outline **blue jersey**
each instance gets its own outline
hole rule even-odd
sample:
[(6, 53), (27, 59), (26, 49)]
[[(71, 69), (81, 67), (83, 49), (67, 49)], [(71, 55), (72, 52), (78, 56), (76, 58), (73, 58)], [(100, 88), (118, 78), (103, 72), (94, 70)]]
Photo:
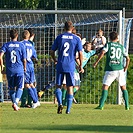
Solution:
[(75, 69), (75, 61), (76, 51), (82, 51), (82, 47), (81, 40), (75, 35), (71, 33), (66, 32), (62, 34), (61, 34), (58, 36), (57, 37), (55, 40), (53, 45), (52, 46), (52, 50), (54, 51), (58, 50), (58, 57), (57, 66), (56, 64), (57, 71), (62, 72), (73, 72)]
[(26, 56), (25, 47), (21, 42), (15, 41), (10, 41), (12, 42), (8, 42), (3, 45), (1, 49), (2, 50), (0, 51), (5, 53), (6, 67), (6, 72), (7, 76), (19, 75), (23, 75), (24, 74), (23, 61), (25, 58), (26, 60)]
[(88, 53), (84, 51), (84, 48), (83, 50), (83, 58), (82, 67), (84, 67), (87, 63), (91, 56), (93, 56), (96, 52), (96, 50), (92, 50), (89, 52)]
[(37, 58), (36, 50), (35, 50), (34, 46), (31, 45), (33, 44), (28, 41), (24, 40), (21, 42), (25, 45), (26, 55), (27, 64), (26, 67), (27, 71), (30, 71), (32, 69), (33, 70), (34, 69), (34, 65), (32, 59), (33, 58)]

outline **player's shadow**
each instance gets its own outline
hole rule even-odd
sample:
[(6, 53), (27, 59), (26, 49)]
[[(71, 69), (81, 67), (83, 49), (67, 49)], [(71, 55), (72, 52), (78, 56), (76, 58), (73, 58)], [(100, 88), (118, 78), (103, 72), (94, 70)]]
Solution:
[[(131, 132), (133, 133), (133, 127), (131, 126), (123, 126), (107, 125), (52, 125), (46, 126), (44, 125), (43, 127), (39, 127), (38, 125), (38, 127), (34, 127), (34, 129), (33, 128), (32, 126), (32, 130), (44, 130), (44, 131), (47, 130), (63, 131), (61, 132), (66, 131), (72, 132), (81, 131), (81, 133), (84, 132), (88, 131), (89, 133), (89, 131), (92, 132), (92, 131), (104, 133), (105, 132), (107, 132), (120, 133), (118, 132), (123, 133), (131, 133)], [(30, 130), (30, 127), (27, 129)]]

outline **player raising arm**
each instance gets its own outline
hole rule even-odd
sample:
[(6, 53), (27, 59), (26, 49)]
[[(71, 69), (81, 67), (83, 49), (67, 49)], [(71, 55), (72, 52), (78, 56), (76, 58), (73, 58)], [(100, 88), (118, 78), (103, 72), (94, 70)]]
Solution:
[[(110, 40), (110, 42), (105, 45), (105, 46), (101, 52), (97, 60), (94, 64), (94, 68), (95, 68), (100, 60), (101, 60), (105, 53), (106, 53), (106, 57), (105, 74), (103, 79), (102, 94), (99, 104), (99, 106), (95, 109), (103, 109), (104, 103), (107, 97), (108, 93), (108, 89), (112, 82), (113, 82), (116, 78), (119, 83), (121, 89), (123, 93), (123, 95), (125, 102), (125, 109), (128, 110), (129, 110), (128, 93), (127, 89), (126, 88), (126, 83), (125, 74), (124, 74), (128, 67), (130, 60), (129, 56), (128, 55), (125, 51), (124, 46), (119, 43), (118, 40), (118, 34), (116, 32), (112, 32), (109, 34)], [(124, 67), (123, 60), (124, 56), (126, 59), (126, 64)]]
[[(52, 46), (51, 53), (51, 55), (55, 63), (57, 63), (56, 67), (57, 71), (56, 76), (56, 87), (55, 94), (57, 98), (58, 106), (58, 108), (57, 113), (60, 114), (62, 113), (63, 106), (62, 105), (62, 93), (61, 88), (64, 77), (65, 75), (66, 77), (66, 83), (68, 95), (67, 96), (67, 105), (66, 114), (69, 114), (73, 99), (73, 86), (75, 85), (74, 80), (75, 62), (75, 58), (77, 50), (79, 54), (80, 65), (79, 68), (79, 72), (81, 72), (83, 71), (82, 66), (82, 47), (80, 39), (76, 35), (72, 34), (73, 25), (71, 21), (67, 21), (66, 23), (65, 21), (65, 25), (64, 27), (65, 31), (64, 33), (59, 35), (55, 40)], [(58, 50), (58, 60), (56, 60), (55, 53), (56, 50)]]

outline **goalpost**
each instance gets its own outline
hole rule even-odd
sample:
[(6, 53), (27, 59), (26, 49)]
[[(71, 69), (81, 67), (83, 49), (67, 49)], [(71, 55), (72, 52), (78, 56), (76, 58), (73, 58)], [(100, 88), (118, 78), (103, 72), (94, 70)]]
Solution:
[[(120, 43), (124, 43), (126, 37), (129, 41), (129, 34), (124, 34), (128, 26), (129, 28), (129, 23), (122, 19), (122, 10), (0, 10), (0, 32), (1, 36), (0, 40), (0, 44), (10, 40), (8, 35), (11, 28), (17, 28), (20, 34), (19, 39), (20, 40), (22, 39), (21, 34), (24, 29), (29, 28), (33, 28), (35, 32), (35, 47), (37, 51), (39, 62), (35, 67), (36, 78), (37, 82), (37, 89), (40, 90), (47, 84), (55, 78), (55, 68), (53, 63), (49, 55), (49, 51), (54, 40), (57, 35), (63, 32), (64, 21), (71, 20), (76, 28), (77, 32), (81, 33), (83, 38), (84, 36), (88, 41), (92, 41), (92, 36), (95, 35), (98, 29), (103, 29), (104, 35), (109, 42), (108, 36), (110, 31), (116, 31), (119, 33)], [(81, 89), (78, 93), (77, 98), (80, 103), (98, 103), (99, 98), (101, 93), (102, 77), (103, 79), (104, 69), (99, 65), (95, 71), (91, 68), (94, 61), (97, 57), (92, 57), (86, 66), (85, 70), (85, 74), (82, 75)], [(109, 91), (109, 97), (107, 101), (109, 103), (116, 103), (116, 97), (118, 98), (117, 103), (121, 105), (121, 97), (120, 90), (117, 84), (115, 82)], [(40, 100), (45, 101), (53, 101), (54, 95), (54, 90), (52, 89), (45, 92), (44, 97)], [(116, 92), (118, 89), (118, 96), (114, 96)], [(104, 65), (104, 60), (100, 63)], [(88, 72), (88, 67), (90, 68), (90, 72)], [(5, 86), (5, 93), (7, 90)], [(7, 93), (4, 95), (8, 95)], [(4, 99), (8, 99), (8, 97)]]

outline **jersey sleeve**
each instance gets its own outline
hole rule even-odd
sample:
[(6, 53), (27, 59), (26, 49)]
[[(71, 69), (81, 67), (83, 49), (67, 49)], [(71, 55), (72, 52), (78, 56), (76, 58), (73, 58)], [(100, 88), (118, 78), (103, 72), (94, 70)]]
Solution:
[(1, 52), (5, 53), (6, 51), (6, 43), (4, 44), (3, 45), (0, 50), (0, 52)]
[(96, 53), (96, 50), (91, 50), (90, 53), (91, 57), (92, 56)]

